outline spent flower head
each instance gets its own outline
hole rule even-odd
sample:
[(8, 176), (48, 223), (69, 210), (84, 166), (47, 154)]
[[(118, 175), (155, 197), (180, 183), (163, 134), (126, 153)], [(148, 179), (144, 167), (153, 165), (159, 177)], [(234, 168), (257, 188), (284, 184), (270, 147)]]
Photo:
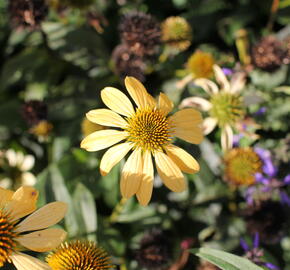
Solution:
[(98, 109), (90, 111), (86, 115), (89, 120), (95, 123), (105, 126), (109, 126), (117, 128), (97, 131), (86, 137), (81, 143), (81, 147), (89, 151), (98, 151), (110, 147), (102, 158), (100, 165), (100, 170), (102, 175), (108, 174), (114, 165), (116, 165), (131, 149), (132, 151), (123, 168), (120, 184), (122, 197), (129, 198), (136, 194), (138, 201), (143, 205), (147, 205), (151, 197), (153, 186), (154, 170), (152, 157), (154, 158), (158, 173), (166, 186), (171, 190), (177, 192), (183, 191), (186, 187), (185, 181), (182, 172), (191, 173), (195, 173), (199, 171), (199, 164), (191, 155), (184, 150), (172, 144), (173, 138), (177, 137), (194, 144), (199, 144), (203, 138), (201, 126), (202, 120), (201, 114), (197, 111), (193, 109), (187, 109), (181, 110), (170, 116), (168, 114), (173, 110), (173, 104), (165, 94), (161, 93), (156, 101), (148, 92), (143, 85), (136, 79), (132, 77), (126, 77), (125, 82), (127, 90), (138, 107), (134, 108), (131, 102), (125, 94), (116, 88), (111, 87), (107, 87), (101, 91), (101, 97), (103, 101), (109, 109)]
[(67, 207), (66, 203), (60, 202), (53, 202), (48, 204), (37, 210), (36, 209), (36, 204), (38, 196), (38, 192), (33, 188), (24, 186), (14, 192), (6, 189), (0, 188), (0, 220), (1, 224), (0, 229), (0, 268), (7, 262), (12, 262), (18, 270), (35, 269), (48, 269), (45, 264), (30, 256), (20, 252), (20, 250), (26, 249), (38, 252), (44, 252), (52, 250), (60, 244), (66, 237), (66, 233), (64, 230), (57, 228), (47, 228), (59, 222), (64, 217)]

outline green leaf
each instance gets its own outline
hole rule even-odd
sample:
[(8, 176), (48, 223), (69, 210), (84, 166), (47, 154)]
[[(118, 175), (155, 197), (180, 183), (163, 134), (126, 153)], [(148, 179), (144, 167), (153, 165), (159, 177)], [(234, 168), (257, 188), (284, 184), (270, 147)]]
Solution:
[[(77, 187), (73, 196), (75, 212), (76, 212), (79, 219), (81, 219), (80, 222), (79, 227), (81, 230), (81, 234), (84, 235), (88, 235), (88, 234), (96, 232), (97, 228), (97, 212), (94, 197), (90, 191), (90, 190), (85, 187), (82, 183), (78, 183)], [(92, 240), (96, 240), (94, 239), (89, 239)]]
[(200, 248), (198, 249), (191, 249), (190, 252), (201, 258), (208, 261), (217, 266), (223, 270), (246, 270), (244, 269), (251, 270), (262, 270), (264, 269), (260, 267), (248, 260), (248, 259), (226, 252), (210, 248)]

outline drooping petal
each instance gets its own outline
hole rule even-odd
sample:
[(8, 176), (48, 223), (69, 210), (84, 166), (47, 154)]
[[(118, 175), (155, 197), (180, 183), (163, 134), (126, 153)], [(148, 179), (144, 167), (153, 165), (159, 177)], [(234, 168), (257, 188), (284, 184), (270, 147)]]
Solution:
[(33, 156), (31, 155), (26, 155), (24, 158), (24, 159), (20, 166), (20, 170), (23, 171), (27, 171), (31, 169), (34, 165), (35, 160)]
[(123, 159), (128, 152), (132, 149), (133, 145), (134, 144), (128, 143), (127, 142), (125, 143), (119, 144), (108, 149), (101, 159), (100, 168), (100, 172), (103, 176), (107, 175), (114, 166)]
[(181, 108), (188, 107), (193, 107), (199, 109), (203, 111), (208, 111), (212, 108), (212, 104), (210, 102), (203, 98), (197, 97), (188, 97), (190, 98), (185, 98), (181, 103), (179, 107)]
[(36, 191), (33, 187), (23, 186), (16, 190), (12, 197), (10, 202), (8, 202), (6, 208), (9, 213), (10, 211), (10, 220), (11, 222), (15, 220), (19, 219), (35, 211), (36, 207), (36, 203), (38, 196), (38, 191)]
[(224, 151), (231, 149), (233, 145), (233, 132), (232, 128), (228, 125), (226, 125), (222, 130), (221, 138), (221, 142), (222, 148)]
[(181, 170), (181, 171), (192, 174), (198, 172), (200, 169), (200, 167), (197, 161), (187, 152), (181, 148), (178, 147), (174, 145), (170, 144), (171, 145), (167, 145), (165, 148), (167, 154), (170, 158)]
[(129, 117), (134, 114), (134, 109), (132, 104), (128, 97), (122, 92), (119, 90), (115, 88), (111, 87), (105, 87), (101, 92), (101, 97), (105, 105), (112, 110), (122, 115)]
[(230, 91), (230, 86), (229, 82), (224, 73), (220, 67), (216, 65), (213, 66), (213, 67), (215, 75), (215, 77), (217, 81), (220, 85), (221, 86), (221, 90), (228, 92)]
[(151, 107), (152, 106), (152, 102), (155, 102), (153, 97), (150, 95), (149, 94), (143, 84), (133, 77), (126, 77), (125, 80), (125, 85), (127, 90), (134, 101), (139, 108), (145, 108), (149, 106)]
[(207, 135), (213, 131), (217, 124), (217, 120), (216, 118), (208, 117), (204, 119), (203, 124), (203, 129), (204, 135)]
[(111, 110), (107, 109), (95, 109), (97, 110), (92, 110), (87, 113), (86, 116), (88, 120), (94, 123), (105, 126), (110, 126), (115, 127), (126, 128), (127, 124), (127, 121), (126, 121), (118, 114)]
[(207, 92), (210, 95), (217, 94), (219, 91), (218, 86), (213, 82), (207, 79), (200, 78), (195, 80), (194, 79), (194, 84), (204, 89), (206, 93)]
[(246, 81), (246, 74), (243, 72), (236, 72), (232, 77), (231, 81), (230, 82), (230, 92), (233, 93), (238, 93), (244, 88)]
[(163, 181), (164, 184), (171, 190), (175, 192), (180, 192), (184, 190), (185, 190), (186, 186), (183, 174), (182, 173), (178, 166), (172, 161), (172, 159), (162, 152), (156, 152), (155, 155), (155, 160), (158, 173)]
[(44, 206), (33, 213), (26, 218), (21, 222), (18, 225), (15, 230), (15, 231), (19, 233), (21, 232), (39, 230), (47, 228), (57, 223), (64, 217), (67, 210), (67, 204), (63, 202), (53, 202)]
[(173, 129), (172, 135), (180, 138), (186, 141), (191, 143), (198, 144), (203, 140), (203, 133), (201, 128), (202, 118), (201, 113), (193, 109), (189, 108), (178, 111), (174, 115), (170, 117), (170, 119), (174, 128)]
[(51, 270), (50, 266), (47, 264), (31, 256), (21, 253), (17, 252), (13, 252), (10, 256), (10, 258), (12, 261), (12, 262), (17, 269), (18, 270)]
[(148, 150), (144, 152), (143, 157), (143, 178), (142, 178), (140, 186), (136, 194), (138, 200), (141, 205), (146, 206), (149, 202), (151, 198), (152, 194), (153, 187), (154, 171), (152, 160), (152, 157), (150, 151), (148, 151)]
[(100, 130), (92, 133), (82, 140), (81, 144), (81, 148), (83, 148), (87, 150), (88, 151), (97, 151), (111, 146), (119, 142), (127, 137), (127, 132), (115, 130), (108, 129), (106, 130)]
[(11, 200), (14, 193), (13, 191), (5, 189), (1, 187), (0, 188), (0, 209), (1, 209), (5, 208), (6, 204)]
[(161, 111), (166, 115), (170, 112), (171, 112), (174, 106), (173, 102), (163, 93), (160, 93), (158, 101), (158, 106), (160, 110)]
[(129, 157), (124, 166), (122, 172), (120, 184), (120, 188), (122, 196), (126, 198), (129, 198), (135, 194), (138, 190), (140, 186), (141, 181), (143, 177), (143, 170), (142, 168), (143, 162), (140, 148), (136, 148), (133, 152)]
[(63, 242), (66, 237), (67, 233), (64, 230), (56, 228), (50, 228), (43, 230), (34, 232), (19, 236), (15, 240), (18, 242), (23, 246), (28, 249), (33, 250), (31, 251), (44, 252), (49, 251), (55, 248)]

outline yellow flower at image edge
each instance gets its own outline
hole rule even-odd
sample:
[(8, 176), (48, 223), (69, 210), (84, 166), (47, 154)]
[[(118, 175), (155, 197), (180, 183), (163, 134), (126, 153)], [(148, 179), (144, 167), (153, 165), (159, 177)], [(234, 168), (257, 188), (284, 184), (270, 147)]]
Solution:
[(110, 259), (106, 251), (99, 247), (93, 242), (89, 241), (76, 241), (68, 243), (68, 242), (64, 243), (53, 252), (47, 256), (46, 260), (48, 264), (52, 270), (70, 270), (74, 269), (91, 270), (96, 270), (111, 269), (112, 265), (111, 264)]
[(190, 143), (198, 144), (202, 141), (203, 137), (201, 125), (202, 119), (200, 112), (193, 109), (185, 109), (177, 112), (171, 116), (167, 114), (173, 110), (173, 104), (165, 94), (161, 93), (157, 101), (148, 93), (143, 85), (136, 79), (132, 77), (126, 77), (125, 84), (127, 90), (137, 106), (136, 110), (126, 95), (116, 88), (111, 87), (107, 87), (101, 91), (101, 97), (105, 105), (110, 109), (98, 109), (88, 112), (86, 116), (91, 121), (97, 124), (119, 128), (122, 130), (111, 129), (96, 131), (85, 138), (81, 143), (81, 147), (89, 151), (97, 151), (112, 146), (103, 156), (100, 165), (101, 174), (106, 175), (131, 149), (133, 151), (127, 160), (123, 168), (120, 184), (121, 193), (123, 197), (128, 198), (136, 194), (138, 201), (143, 205), (147, 205), (151, 198), (153, 186), (154, 171), (153, 167), (152, 156), (154, 157), (156, 166), (158, 173), (166, 186), (171, 190), (175, 192), (180, 192), (184, 190), (186, 186), (182, 172), (191, 173), (196, 173), (199, 169), (199, 165), (195, 159), (188, 153), (184, 150), (171, 144), (173, 137), (178, 137)]
[(0, 268), (7, 262), (12, 262), (18, 270), (37, 269), (49, 269), (45, 264), (35, 258), (18, 251), (20, 250), (27, 249), (38, 252), (44, 252), (52, 250), (60, 244), (66, 237), (66, 233), (64, 230), (56, 228), (47, 228), (59, 222), (64, 217), (67, 207), (65, 203), (61, 202), (53, 202), (46, 205), (36, 211), (36, 202), (38, 197), (38, 193), (33, 187), (22, 187), (14, 192), (6, 189), (0, 188)]

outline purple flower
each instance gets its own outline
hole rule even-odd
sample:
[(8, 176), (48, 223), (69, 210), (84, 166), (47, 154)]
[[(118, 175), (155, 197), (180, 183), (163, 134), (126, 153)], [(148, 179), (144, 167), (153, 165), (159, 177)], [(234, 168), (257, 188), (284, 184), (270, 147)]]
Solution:
[(243, 249), (245, 254), (244, 255), (245, 257), (254, 263), (260, 266), (267, 267), (268, 269), (275, 270), (279, 270), (279, 268), (275, 265), (271, 263), (263, 261), (264, 252), (259, 246), (259, 234), (257, 233), (256, 232), (251, 246), (248, 245), (244, 239), (240, 239), (240, 244)]
[(265, 114), (267, 110), (267, 108), (266, 107), (262, 107), (258, 109), (254, 114), (254, 115), (259, 116), (261, 116)]
[(222, 68), (223, 73), (227, 76), (229, 76), (233, 74), (233, 70), (229, 68), (223, 67)]

